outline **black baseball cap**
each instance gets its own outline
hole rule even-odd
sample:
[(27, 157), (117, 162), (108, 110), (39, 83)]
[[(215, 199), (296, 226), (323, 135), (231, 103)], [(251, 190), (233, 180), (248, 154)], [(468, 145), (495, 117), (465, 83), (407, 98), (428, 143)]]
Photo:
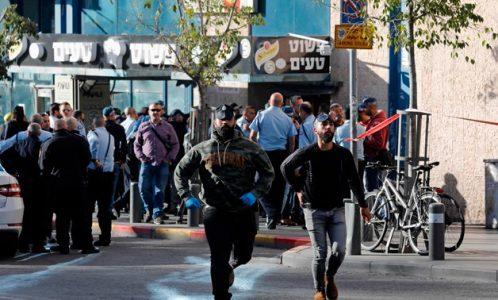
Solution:
[(224, 104), (217, 107), (215, 113), (215, 118), (221, 120), (231, 120), (234, 116), (234, 111), (232, 107), (228, 105)]
[(326, 121), (335, 125), (333, 120), (330, 118), (329, 114), (324, 113), (320, 113), (316, 118), (315, 120), (315, 124), (317, 123), (321, 123), (326, 122)]

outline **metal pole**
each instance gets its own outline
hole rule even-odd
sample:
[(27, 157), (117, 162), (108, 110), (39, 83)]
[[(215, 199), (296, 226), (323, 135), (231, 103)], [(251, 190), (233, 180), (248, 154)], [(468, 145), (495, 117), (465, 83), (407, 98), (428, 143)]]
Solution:
[(429, 205), (429, 256), (430, 260), (444, 260), (445, 258), (444, 238), (445, 230), (444, 213), (445, 209), (444, 204), (440, 203), (433, 203)]
[(142, 203), (137, 182), (131, 182), (130, 187), (130, 223), (140, 223), (142, 219)]
[[(346, 203), (346, 211), (349, 227), (352, 230), (348, 230), (347, 244), (346, 246), (348, 255), (361, 255), (361, 220), (359, 211), (359, 207), (356, 203), (356, 200), (352, 192), (351, 195), (351, 203)], [(355, 139), (357, 135), (356, 124), (356, 114), (357, 116), (356, 107), (357, 92), (356, 69), (356, 50), (352, 48), (349, 52), (349, 96), (350, 118), (350, 136)], [(357, 142), (351, 141), (351, 148), (356, 168), (358, 167)]]

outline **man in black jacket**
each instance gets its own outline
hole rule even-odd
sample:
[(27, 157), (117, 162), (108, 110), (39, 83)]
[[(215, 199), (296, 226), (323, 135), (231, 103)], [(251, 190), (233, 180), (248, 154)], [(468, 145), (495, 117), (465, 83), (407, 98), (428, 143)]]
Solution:
[[(327, 114), (319, 114), (314, 123), (314, 131), (317, 138), (317, 142), (297, 151), (286, 159), (281, 166), (282, 173), (288, 182), (295, 190), (304, 212), (306, 225), (313, 246), (314, 256), (312, 265), (315, 288), (314, 300), (337, 299), (338, 291), (334, 281), (334, 277), (342, 262), (345, 254), (346, 229), (343, 198), (344, 194), (344, 183), (349, 186), (358, 200), (361, 214), (366, 221), (370, 220), (370, 213), (366, 203), (363, 190), (352, 155), (349, 150), (332, 143), (335, 131), (334, 123)], [(325, 265), (327, 258), (327, 235), (333, 250), (326, 270)], [(326, 288), (324, 279), (326, 279)]]
[[(116, 122), (116, 114), (115, 110), (112, 106), (108, 106), (103, 109), (102, 113), (104, 117), (105, 121), (105, 129), (113, 136), (115, 145), (114, 150), (114, 175), (112, 196), (110, 204), (109, 211), (111, 214), (113, 208), (119, 181), (123, 164), (126, 162), (127, 148), (127, 143), (126, 134), (124, 128)], [(113, 219), (116, 219), (115, 215), (111, 215)]]
[(44, 218), (48, 213), (48, 205), (40, 195), (42, 190), (42, 182), (41, 173), (38, 162), (41, 144), (39, 137), (41, 133), (41, 127), (38, 123), (33, 123), (28, 126), (28, 137), (16, 144), (15, 149), (20, 157), (18, 169), (18, 177), (24, 204), (24, 210), (22, 228), (19, 240), (19, 252), (29, 252), (29, 244), (34, 244), (30, 251), (33, 253), (40, 253), (49, 252), (44, 247), (44, 235), (43, 224)]
[[(274, 177), (273, 167), (266, 153), (256, 144), (242, 137), (241, 131), (235, 130), (235, 122), (233, 110), (230, 106), (224, 105), (217, 108), (213, 131), (211, 139), (201, 143), (192, 148), (180, 161), (175, 171), (174, 181), (180, 197), (184, 200), (187, 208), (201, 207), (200, 201), (191, 194), (188, 181), (198, 169), (202, 185), (202, 198), (207, 204), (204, 214), (204, 224), (206, 235), (211, 251), (211, 277), (214, 297), (218, 300), (230, 299), (229, 287), (233, 282), (233, 269), (248, 262), (251, 258), (257, 227), (254, 212), (257, 208), (256, 200), (266, 194), (269, 190)], [(234, 253), (232, 262), (230, 259), (232, 248)], [(255, 181), (256, 171), (259, 176)]]
[(49, 195), (55, 208), (56, 218), (56, 234), (59, 245), (53, 249), (63, 254), (69, 254), (69, 231), (71, 220), (75, 229), (73, 232), (73, 243), (78, 244), (81, 249), (83, 254), (95, 253), (99, 250), (93, 247), (92, 242), (91, 228), (84, 226), (84, 215), (81, 211), (89, 209), (85, 198), (87, 165), (88, 166), (92, 157), (87, 143), (81, 138), (76, 136), (68, 131), (66, 121), (62, 119), (57, 119), (54, 123), (54, 137), (43, 144), (40, 157), (40, 166), (44, 173), (49, 177), (48, 181), (50, 186)]

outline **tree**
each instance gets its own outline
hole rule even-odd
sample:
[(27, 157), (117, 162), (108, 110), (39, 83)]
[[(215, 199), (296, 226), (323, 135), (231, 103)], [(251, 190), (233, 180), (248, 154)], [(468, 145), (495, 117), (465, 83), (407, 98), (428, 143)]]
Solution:
[[(429, 50), (438, 45), (442, 45), (451, 49), (451, 57), (459, 58), (459, 52), (468, 47), (472, 39), (463, 36), (464, 32), (472, 30), (476, 32), (475, 36), (486, 49), (493, 49), (488, 41), (498, 39), (498, 34), (491, 28), (482, 26), (484, 21), (483, 17), (476, 12), (476, 4), (461, 0), (356, 0), (351, 2), (360, 3), (358, 15), (364, 18), (365, 34), (381, 47), (385, 41), (397, 51), (404, 48), (409, 55), (410, 67), (410, 95), (409, 108), (417, 109), (418, 105), (416, 59), (416, 49), (422, 49)], [(410, 148), (409, 156), (412, 160), (412, 165), (418, 165), (418, 146), (414, 143), (416, 135), (413, 119), (409, 126), (408, 141)], [(390, 27), (391, 31), (383, 36), (379, 28), (381, 27)], [(467, 62), (474, 64), (474, 59), (468, 56), (464, 56)], [(324, 5), (328, 4), (328, 0), (314, 0)], [(338, 3), (333, 3), (332, 7), (339, 10)]]
[[(472, 40), (463, 36), (464, 32), (470, 30), (476, 31), (476, 38), (480, 40), (482, 46), (488, 49), (492, 49), (489, 40), (498, 38), (498, 34), (488, 27), (482, 27), (484, 20), (476, 11), (476, 4), (460, 0), (355, 0), (366, 4), (360, 6), (359, 15), (364, 18), (365, 32), (380, 47), (387, 41), (388, 46), (393, 46), (396, 52), (406, 48), (410, 61), (410, 108), (417, 108), (417, 81), (415, 53), (417, 49), (429, 50), (438, 45), (449, 47), (452, 51), (451, 56), (455, 58), (459, 58), (459, 52), (467, 47)], [(385, 35), (380, 34), (379, 27), (391, 27), (392, 31)], [(475, 60), (468, 56), (464, 56), (467, 62), (474, 64)], [(327, 0), (314, 0), (326, 6)], [(332, 8), (339, 10), (338, 3), (333, 3)]]
[(0, 79), (8, 79), (8, 67), (14, 62), (9, 60), (9, 51), (18, 44), (24, 36), (36, 36), (36, 24), (27, 18), (19, 15), (16, 10), (18, 5), (9, 5), (4, 9), (0, 18)]
[[(199, 123), (199, 132), (195, 136), (194, 144), (207, 139), (208, 125), (210, 114), (209, 100), (206, 93), (208, 87), (216, 86), (225, 73), (230, 72), (223, 63), (232, 51), (233, 47), (240, 39), (242, 30), (252, 25), (260, 25), (264, 22), (261, 15), (253, 13), (251, 8), (242, 6), (240, 0), (168, 0), (156, 1), (146, 0), (143, 7), (154, 11), (152, 23), (148, 23), (142, 15), (138, 14), (137, 19), (139, 23), (153, 32), (160, 41), (167, 42), (177, 61), (176, 68), (188, 75), (198, 88), (200, 95), (199, 113), (198, 117)], [(177, 16), (176, 28), (165, 28), (161, 25), (160, 20), (166, 9), (170, 9)]]

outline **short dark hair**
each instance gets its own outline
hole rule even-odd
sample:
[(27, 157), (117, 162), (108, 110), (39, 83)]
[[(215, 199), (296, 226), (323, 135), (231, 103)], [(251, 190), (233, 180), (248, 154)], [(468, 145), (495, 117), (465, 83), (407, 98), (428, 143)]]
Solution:
[(52, 103), (50, 106), (50, 115), (55, 115), (53, 114), (57, 111), (60, 111), (60, 104), (58, 103)]
[(83, 114), (84, 113), (80, 110), (75, 110), (73, 113), (73, 117), (79, 120), (80, 120)]
[(304, 102), (300, 105), (300, 110), (304, 112), (309, 115), (310, 114), (312, 114), (313, 110), (312, 105), (310, 103)]

